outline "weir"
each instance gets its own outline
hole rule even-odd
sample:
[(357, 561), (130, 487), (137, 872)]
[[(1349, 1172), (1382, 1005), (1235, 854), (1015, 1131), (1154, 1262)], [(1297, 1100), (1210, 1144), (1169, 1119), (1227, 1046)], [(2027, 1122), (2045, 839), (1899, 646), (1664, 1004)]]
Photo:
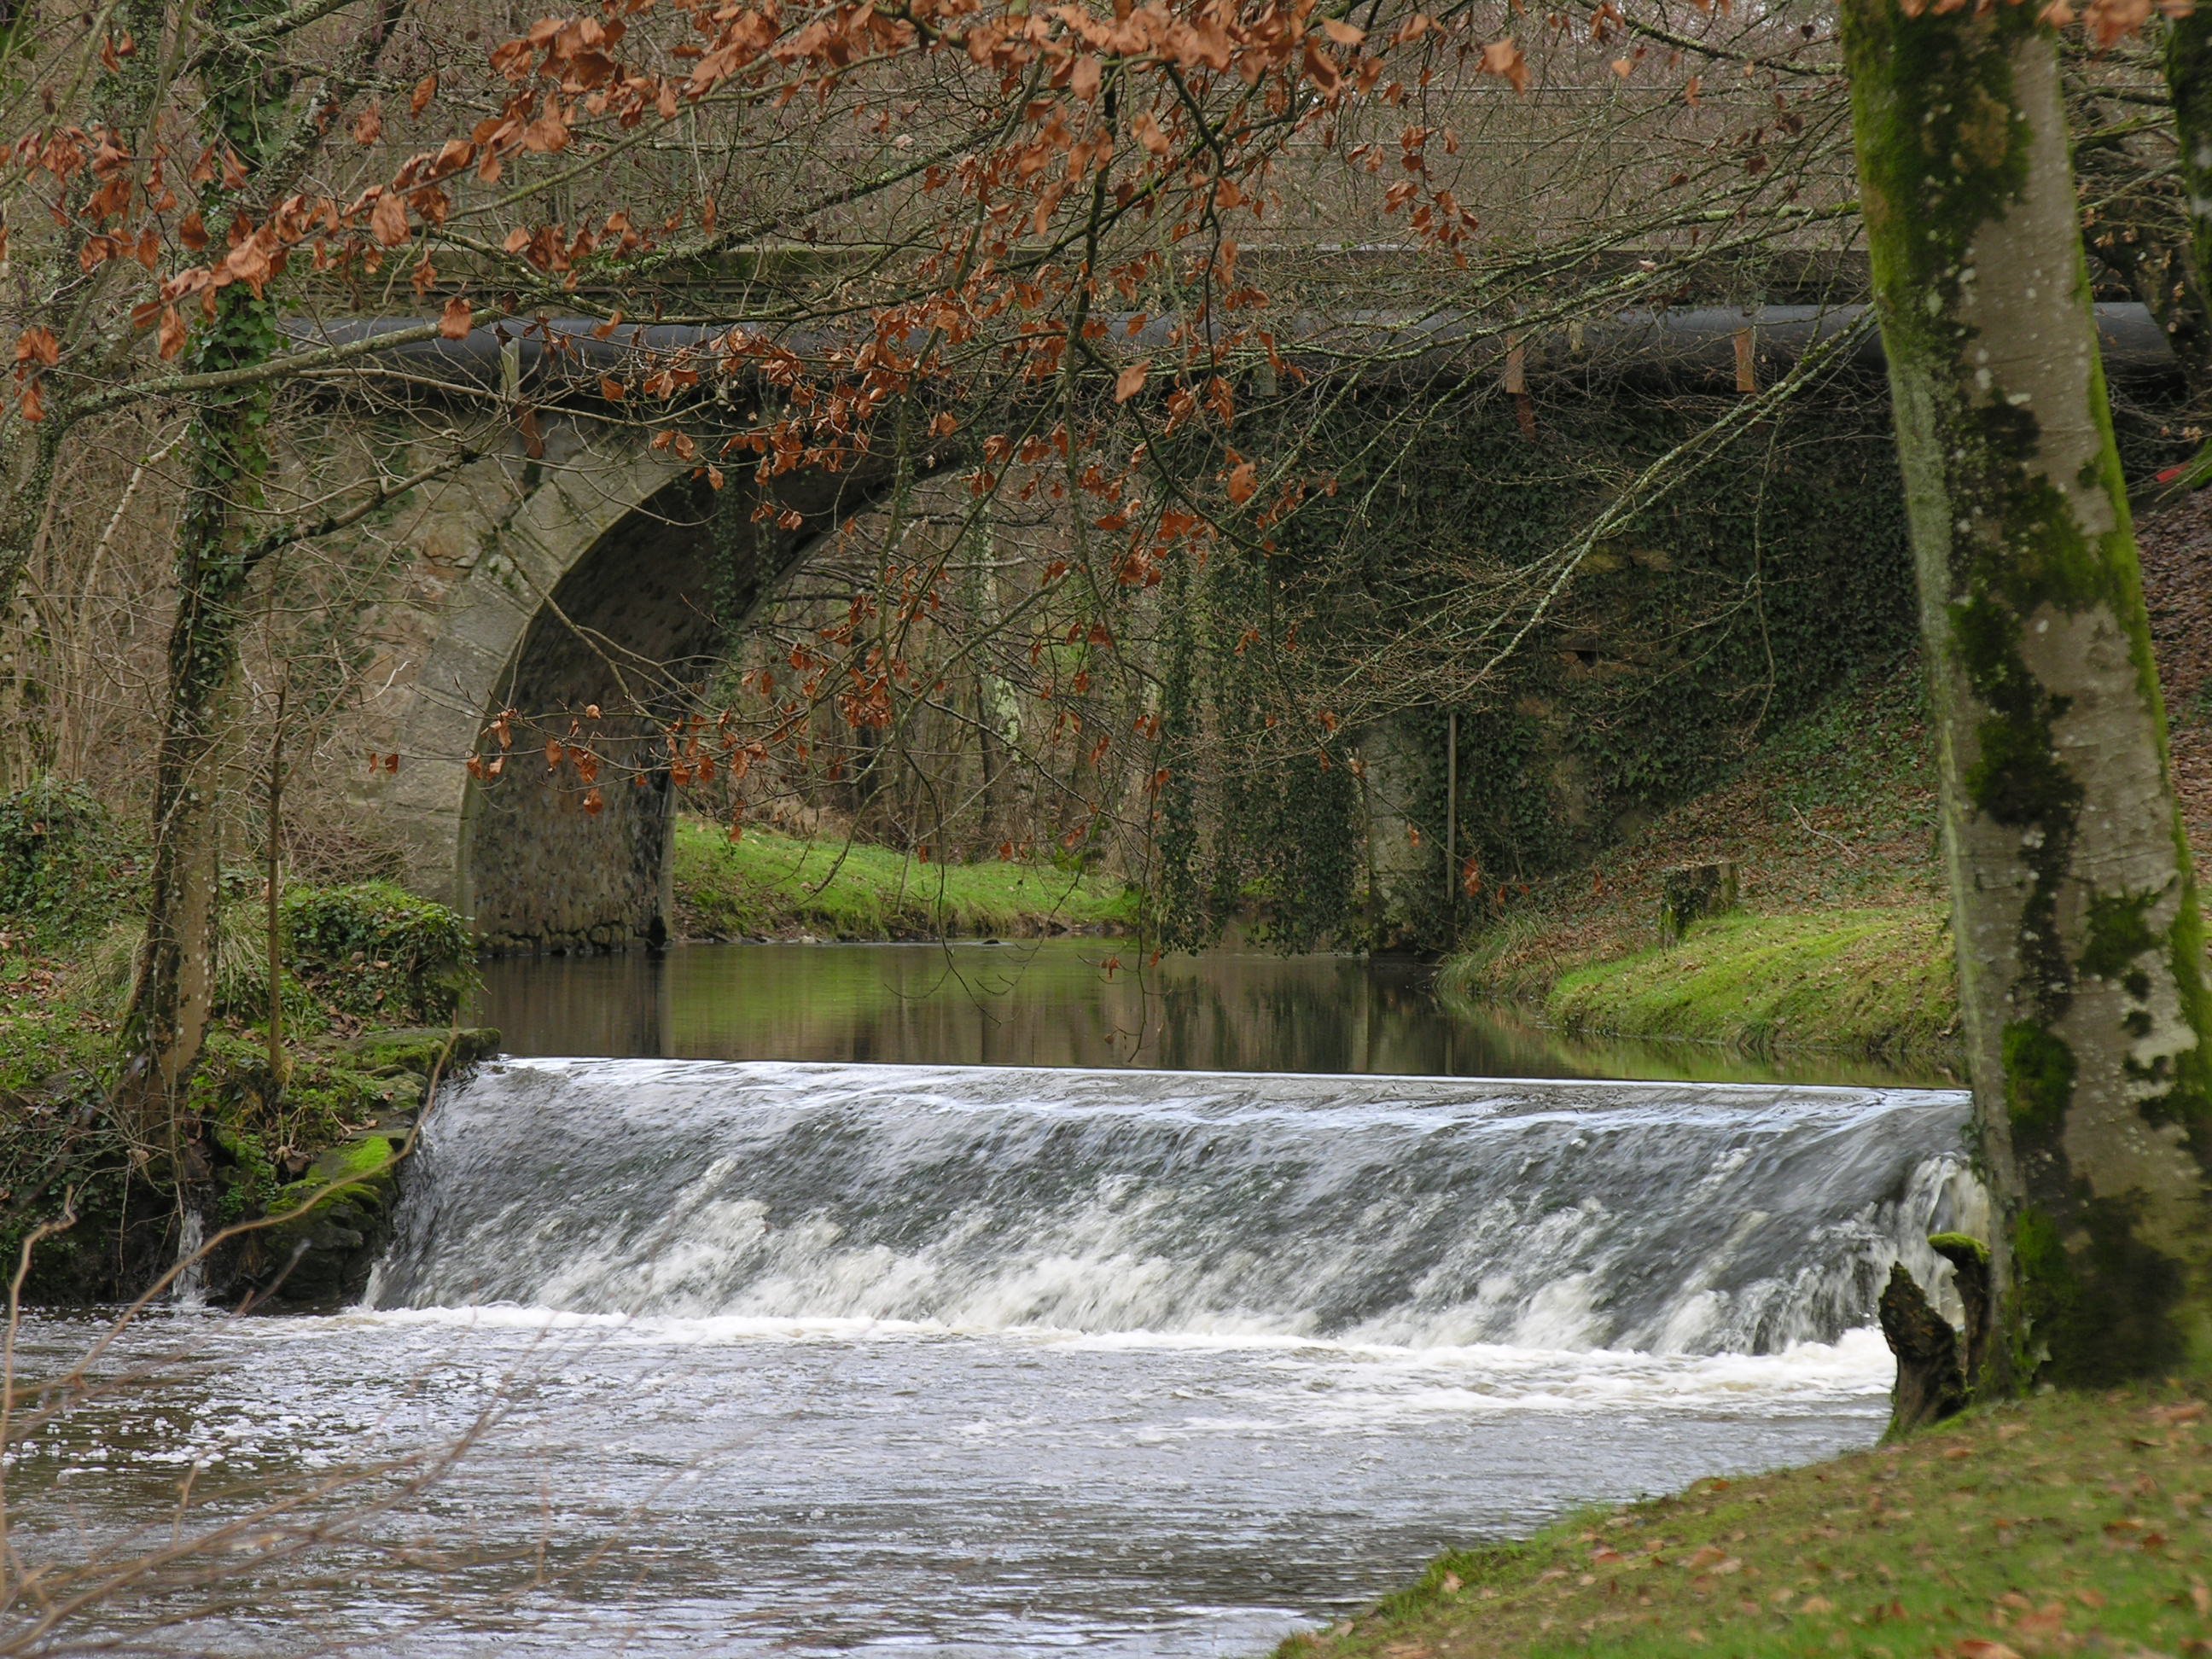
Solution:
[(1542, 1350), (1771, 1354), (1866, 1327), (1893, 1261), (1939, 1283), (1927, 1233), (1978, 1221), (1960, 1147), (1966, 1097), (1943, 1091), (632, 1060), (513, 1061), (477, 1077), (434, 1113), (371, 1304), (390, 1310), (507, 1304), (592, 1316), (868, 1322), (975, 1333), (1039, 1328), (1099, 1334), (1303, 1340), (1416, 1348), (1496, 1345)]
[[(235, 1599), (196, 1651), (267, 1653), (307, 1617), (380, 1653), (564, 1659), (582, 1652), (836, 1656), (890, 1645), (972, 1659), (1220, 1659), (1344, 1615), (1447, 1548), (1519, 1536), (1565, 1511), (1867, 1447), (1883, 1432), (1893, 1365), (1871, 1318), (1893, 1260), (1938, 1283), (1925, 1234), (1980, 1223), (1960, 1149), (1966, 1097), (1936, 1090), (698, 1060), (550, 1059), (497, 1063), (446, 1094), (431, 1115), (368, 1304), (329, 1318), (190, 1319), (191, 1363), (155, 1411), (136, 1389), (94, 1396), (64, 1436), (35, 1442), (10, 1484), (67, 1476), (70, 1532), (143, 1527), (188, 1468), (219, 1468), (227, 1492), (296, 1488), (301, 1472), (466, 1443), (455, 1483), (396, 1497), (336, 1559), (266, 1570), (266, 1594)], [(503, 1562), (530, 1576), (510, 1620), (457, 1623), (453, 1560), (477, 1584)], [(33, 1375), (71, 1362), (80, 1328), (33, 1316), (18, 1351)], [(119, 1340), (114, 1364), (147, 1365), (175, 1338), (142, 1319)], [(142, 1611), (128, 1607), (107, 1633), (135, 1637)]]

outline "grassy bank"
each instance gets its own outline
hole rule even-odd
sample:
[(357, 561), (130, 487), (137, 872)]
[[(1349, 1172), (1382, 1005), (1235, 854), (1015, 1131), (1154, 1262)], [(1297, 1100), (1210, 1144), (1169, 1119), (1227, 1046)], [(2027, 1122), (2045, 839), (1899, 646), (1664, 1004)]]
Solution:
[(1753, 1479), (1700, 1481), (1686, 1493), (1560, 1522), (1524, 1542), (1446, 1554), (1413, 1587), (1334, 1632), (1285, 1642), (1280, 1659), (1532, 1659), (1594, 1652), (1633, 1658), (1859, 1655), (1881, 1659), (2012, 1659), (2075, 1651), (2163, 1659), (2212, 1653), (2212, 1417), (2203, 1399), (2172, 1390), (2136, 1390), (2097, 1396), (2057, 1394), (1975, 1413), (1895, 1446)]
[[(1940, 907), (1926, 905), (1825, 908), (1767, 915), (1735, 914), (1698, 925), (1679, 945), (1648, 948), (1564, 970), (1521, 994), (1541, 1022), (1575, 1035), (1619, 1035), (1728, 1046), (1761, 1054), (1808, 1048), (1881, 1058), (1942, 1058), (1956, 1048), (1958, 1005), (1950, 938)], [(1448, 981), (1461, 1000), (1482, 973), (1480, 957), (1453, 964)]]
[[(1729, 781), (1626, 835), (1592, 866), (1488, 890), (1496, 908), (1443, 975), (1451, 1000), (1518, 1003), (1535, 1019), (1589, 1035), (1713, 1042), (1764, 1052), (1829, 1053), (1955, 1060), (1955, 989), (1941, 923), (1946, 903), (1938, 859), (1932, 744), (1917, 659), (1908, 658), (1840, 690), (1810, 716), (1772, 732)], [(2141, 527), (2147, 602), (2170, 717), (2174, 780), (2200, 872), (2212, 868), (2212, 491), (2200, 491)], [(1679, 948), (1659, 948), (1659, 878), (1670, 865), (1720, 858), (1739, 863), (1745, 913), (1696, 930)]]
[(752, 828), (734, 843), (720, 826), (684, 818), (676, 827), (673, 876), (678, 932), (690, 939), (779, 939), (805, 935), (846, 941), (938, 937), (1030, 937), (1068, 932), (1115, 932), (1135, 925), (1136, 894), (1113, 878), (1042, 865), (995, 861), (969, 865), (929, 864), (896, 850), (835, 839), (808, 840)]
[[(279, 1283), (287, 1299), (330, 1302), (357, 1288), (386, 1218), (392, 1183), (371, 1170), (387, 1164), (422, 1107), (431, 1074), (490, 1047), (493, 1033), (465, 1033), (450, 1043), (451, 1023), (475, 979), (472, 938), (459, 915), (380, 882), (286, 890), (276, 918), (284, 1040), (272, 1057), (267, 1032), (270, 970), (265, 894), (251, 872), (228, 872), (222, 881), (213, 1021), (173, 1131), (149, 1147), (119, 1103), (118, 1036), (138, 941), (143, 849), (82, 790), (42, 785), (0, 799), (0, 1254), (12, 1263), (25, 1237), (70, 1214), (75, 1222), (39, 1246), (24, 1289), (33, 1302), (110, 1300), (135, 1294), (173, 1261), (187, 1210), (212, 1229), (264, 1217), (289, 1219), (225, 1250), (210, 1273), (214, 1287), (241, 1296)], [(301, 1206), (337, 1181), (338, 1201)]]
[[(1445, 967), (1442, 988), (1452, 1000), (1517, 1003), (1540, 1022), (1583, 1034), (1717, 1043), (1762, 1053), (1804, 1050), (1948, 1060), (1955, 1051), (1956, 995), (1936, 853), (1936, 800), (1925, 714), (1916, 665), (1906, 661), (1844, 692), (1810, 718), (1775, 732), (1731, 781), (1659, 817), (1612, 848), (1595, 866), (1534, 882)], [(1670, 865), (1720, 858), (1738, 863), (1744, 911), (1698, 926), (1679, 945), (1662, 945), (1657, 931), (1661, 875)]]

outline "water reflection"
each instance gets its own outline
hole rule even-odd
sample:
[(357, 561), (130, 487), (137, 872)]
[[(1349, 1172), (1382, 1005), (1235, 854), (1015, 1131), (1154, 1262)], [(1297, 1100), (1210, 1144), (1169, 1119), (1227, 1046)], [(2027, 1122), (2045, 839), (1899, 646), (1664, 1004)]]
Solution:
[(1012, 944), (813, 945), (773, 943), (687, 946), (662, 955), (509, 958), (488, 963), (476, 1018), (499, 1029), (515, 1054), (970, 1065), (1492, 1076), (1547, 1076), (1945, 1085), (1946, 1074), (1823, 1055), (1771, 1062), (1704, 1046), (1572, 1042), (1499, 1011), (1479, 1018), (1449, 1013), (1431, 995), (1432, 969), (1416, 963), (1339, 956), (1288, 957), (1228, 951), (1170, 957), (1146, 967), (1126, 940), (1076, 939)]

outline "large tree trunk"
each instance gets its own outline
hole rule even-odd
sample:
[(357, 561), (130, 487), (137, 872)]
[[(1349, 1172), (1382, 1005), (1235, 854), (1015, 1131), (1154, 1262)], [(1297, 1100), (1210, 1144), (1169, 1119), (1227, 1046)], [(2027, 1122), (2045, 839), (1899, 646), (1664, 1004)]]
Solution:
[(1945, 830), (1981, 1161), (1995, 1200), (1988, 1375), (1995, 1388), (2021, 1388), (2039, 1373), (2076, 1384), (2175, 1371), (2212, 1374), (2212, 1140), (2201, 922), (2173, 793), (2130, 518), (2099, 360), (2051, 35), (2031, 3), (1907, 16), (1892, 0), (1849, 0), (1844, 17), (1862, 195), (1890, 369), (1936, 718)]
[[(270, 386), (260, 380), (203, 392), (194, 398), (185, 443), (185, 492), (174, 538), (175, 607), (169, 643), (164, 720), (156, 751), (148, 921), (124, 1035), (131, 1103), (143, 1133), (157, 1136), (173, 1117), (199, 1054), (212, 1012), (216, 978), (219, 862), (218, 768), (252, 566), (253, 523), (269, 460)], [(289, 98), (289, 82), (251, 53), (214, 52), (204, 73), (210, 140), (236, 156), (246, 174), (237, 204), (258, 210), (255, 191), (284, 137), (278, 122)], [(191, 366), (201, 373), (257, 368), (273, 358), (280, 341), (274, 300), (240, 282), (221, 290), (213, 317), (197, 331)], [(266, 9), (261, 0), (218, 0), (209, 17), (218, 31), (241, 27)]]
[[(204, 394), (193, 413), (187, 462), (188, 491), (175, 536), (176, 605), (169, 643), (165, 716), (156, 756), (148, 921), (125, 1034), (142, 1125), (151, 1131), (173, 1111), (198, 1056), (212, 1012), (216, 972), (219, 840), (218, 770), (251, 571), (247, 560), (247, 510), (258, 500), (258, 481), (267, 468), (269, 393), (264, 385)], [(276, 337), (272, 304), (237, 284), (224, 289), (194, 364), (204, 370), (255, 366), (272, 355)]]

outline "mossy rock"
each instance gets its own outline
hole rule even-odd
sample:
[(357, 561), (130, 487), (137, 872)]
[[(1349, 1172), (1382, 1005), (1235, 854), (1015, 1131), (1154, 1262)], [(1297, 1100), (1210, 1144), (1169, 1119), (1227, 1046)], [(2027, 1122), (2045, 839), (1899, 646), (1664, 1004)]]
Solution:
[(383, 1191), (393, 1184), (398, 1161), (404, 1150), (398, 1137), (373, 1134), (352, 1139), (326, 1151), (313, 1164), (306, 1176), (281, 1190), (270, 1206), (270, 1214), (283, 1215), (326, 1187), (333, 1188), (331, 1199), (381, 1202)]
[(325, 1151), (302, 1178), (278, 1190), (269, 1206), (276, 1223), (256, 1234), (241, 1267), (240, 1291), (262, 1291), (270, 1305), (289, 1309), (328, 1309), (357, 1299), (387, 1238), (399, 1194), (398, 1173), (405, 1151), (404, 1142), (392, 1136), (369, 1134)]
[(405, 1028), (371, 1032), (347, 1045), (346, 1052), (356, 1069), (372, 1073), (408, 1073), (427, 1079), (434, 1074), (447, 1077), (498, 1052), (501, 1034), (493, 1028)]
[(1958, 1232), (1946, 1232), (1930, 1235), (1927, 1242), (1936, 1252), (1959, 1266), (1968, 1261), (1978, 1263), (1985, 1269), (1990, 1261), (1990, 1249), (1984, 1242), (1967, 1234)]
[(408, 1139), (394, 1114), (410, 1115), (420, 1109), (431, 1077), (448, 1078), (498, 1051), (499, 1032), (489, 1028), (417, 1028), (374, 1030), (345, 1046), (337, 1064), (329, 1065), (319, 1087), (356, 1115), (380, 1106), (386, 1133), (357, 1134), (323, 1152), (302, 1177), (275, 1191), (266, 1208), (274, 1224), (254, 1233), (240, 1257), (230, 1294), (264, 1297), (263, 1305), (283, 1310), (320, 1310), (346, 1305), (362, 1296), (375, 1261), (388, 1240), (398, 1203)]

